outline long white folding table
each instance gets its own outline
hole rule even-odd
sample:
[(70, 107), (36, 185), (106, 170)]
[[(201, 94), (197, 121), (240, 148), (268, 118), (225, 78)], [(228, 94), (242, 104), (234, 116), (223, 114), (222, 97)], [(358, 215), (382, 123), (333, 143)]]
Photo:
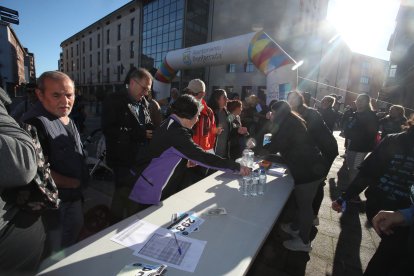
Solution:
[(41, 266), (40, 275), (116, 275), (125, 265), (136, 262), (153, 263), (133, 255), (132, 250), (109, 240), (116, 234), (138, 219), (166, 228), (170, 224), (171, 216), (174, 212), (193, 211), (199, 214), (212, 207), (225, 207), (228, 215), (208, 216), (203, 216), (206, 220), (201, 226), (199, 231), (189, 234), (191, 238), (208, 241), (194, 273), (184, 271), (169, 267), (166, 275), (245, 275), (280, 214), (294, 187), (292, 178), (288, 175), (282, 177), (268, 176), (268, 182), (266, 186), (266, 192), (263, 196), (243, 197), (239, 190), (239, 182), (240, 176), (229, 173), (217, 172), (163, 201), (160, 206), (152, 206), (74, 245), (44, 261)]

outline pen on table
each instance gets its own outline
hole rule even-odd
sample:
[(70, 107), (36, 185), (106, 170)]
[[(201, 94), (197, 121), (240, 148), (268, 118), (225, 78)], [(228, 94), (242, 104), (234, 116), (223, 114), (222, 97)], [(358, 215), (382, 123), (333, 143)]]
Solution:
[(174, 237), (176, 244), (178, 248), (178, 252), (181, 256), (182, 255), (182, 251), (177, 239), (176, 234), (174, 231)]
[(179, 224), (180, 220), (181, 221), (188, 216), (188, 213), (185, 213), (183, 214), (179, 217), (171, 224), (166, 228), (169, 229), (170, 229), (176, 225)]

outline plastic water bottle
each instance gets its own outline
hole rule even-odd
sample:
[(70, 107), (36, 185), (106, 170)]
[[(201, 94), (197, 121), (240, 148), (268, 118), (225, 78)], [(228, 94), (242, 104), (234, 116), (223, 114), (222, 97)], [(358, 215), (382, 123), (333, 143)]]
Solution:
[(259, 172), (259, 181), (257, 187), (257, 194), (259, 195), (263, 195), (265, 192), (265, 187), (267, 180), (266, 172), (264, 167), (262, 166), (261, 165)]
[(248, 166), (249, 160), (249, 152), (250, 150), (246, 148), (246, 149), (243, 150), (242, 157), (242, 165), (247, 166)]
[(257, 196), (257, 191), (259, 180), (259, 174), (257, 170), (254, 170), (252, 174), (252, 181), (250, 189), (250, 195), (253, 196)]
[(254, 164), (254, 152), (251, 150), (249, 150), (247, 155), (248, 157), (248, 161), (247, 165), (249, 168), (253, 168)]
[(241, 183), (241, 187), (240, 189), (243, 196), (249, 196), (251, 183), (251, 177), (249, 176), (243, 176), (242, 182)]

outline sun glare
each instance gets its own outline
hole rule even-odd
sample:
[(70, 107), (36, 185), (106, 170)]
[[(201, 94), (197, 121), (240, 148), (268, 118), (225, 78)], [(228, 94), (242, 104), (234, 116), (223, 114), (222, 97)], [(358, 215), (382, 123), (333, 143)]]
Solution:
[(399, 0), (331, 0), (328, 12), (328, 21), (332, 23), (338, 32), (348, 45), (352, 51), (379, 58), (389, 60), (389, 53), (386, 48), (390, 37), (394, 29), (396, 16), (399, 6)]

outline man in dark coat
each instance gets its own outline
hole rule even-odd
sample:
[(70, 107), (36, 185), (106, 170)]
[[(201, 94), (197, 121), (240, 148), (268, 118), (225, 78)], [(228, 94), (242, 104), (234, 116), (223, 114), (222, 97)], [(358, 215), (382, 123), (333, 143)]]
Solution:
[(134, 205), (131, 205), (128, 197), (134, 177), (131, 173), (132, 166), (142, 157), (146, 147), (152, 136), (153, 129), (148, 108), (148, 103), (145, 97), (150, 93), (152, 82), (152, 76), (147, 70), (140, 68), (130, 73), (128, 85), (126, 89), (119, 91), (108, 96), (103, 106), (102, 121), (102, 129), (106, 140), (107, 154), (107, 163), (114, 170), (115, 184), (115, 190), (111, 206), (111, 211), (113, 223), (119, 221), (135, 212)]

